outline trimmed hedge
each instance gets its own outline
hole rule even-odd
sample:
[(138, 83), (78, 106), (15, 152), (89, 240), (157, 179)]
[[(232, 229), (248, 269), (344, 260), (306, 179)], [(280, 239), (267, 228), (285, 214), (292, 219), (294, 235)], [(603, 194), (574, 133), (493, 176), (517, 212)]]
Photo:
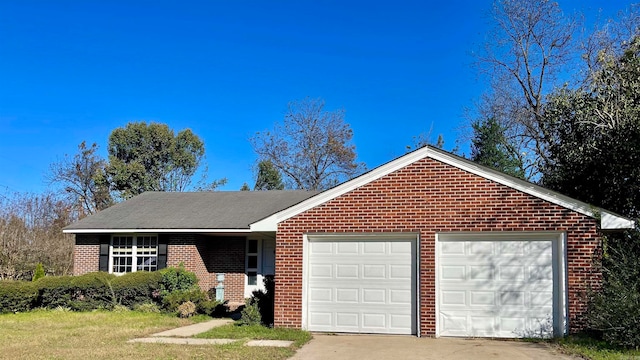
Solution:
[(68, 308), (72, 299), (73, 289), (72, 281), (74, 277), (68, 276), (52, 276), (42, 278), (35, 282), (38, 288), (39, 292), (36, 306), (38, 307), (55, 308), (59, 306)]
[(134, 273), (128, 273), (115, 278), (112, 282), (112, 286), (115, 297), (115, 301), (120, 304), (128, 307), (133, 308), (137, 305), (151, 302), (149, 301), (160, 302), (160, 282), (163, 275), (159, 272), (136, 272)]
[(110, 287), (110, 283), (115, 280), (116, 276), (106, 273), (96, 272), (87, 274), (80, 276), (68, 276), (46, 277), (36, 281), (39, 291), (37, 306), (46, 308), (67, 307), (79, 311), (83, 311), (101, 308), (109, 308), (113, 302), (113, 296)]
[(0, 281), (0, 312), (13, 312), (28, 311), (34, 308), (53, 308), (62, 307), (77, 311), (85, 311), (97, 309), (112, 309), (119, 306), (134, 309), (142, 305), (149, 307), (162, 305), (165, 311), (176, 312), (179, 306), (187, 302), (195, 304), (197, 313), (210, 315), (226, 313), (226, 309), (218, 302), (210, 300), (206, 293), (197, 288), (197, 277), (183, 268), (169, 268), (155, 272), (136, 272), (117, 276), (103, 272), (96, 272), (78, 276), (47, 276), (33, 282), (15, 281)]
[(0, 281), (0, 313), (19, 312), (28, 311), (34, 307), (38, 297), (38, 289), (35, 283), (23, 281), (14, 281), (6, 280), (4, 281)]
[(86, 311), (96, 309), (110, 309), (119, 304), (131, 308), (143, 303), (160, 302), (159, 291), (161, 274), (157, 272), (138, 272), (117, 276), (103, 272), (95, 272), (79, 276), (46, 276), (34, 282), (10, 281), (0, 281), (0, 313), (7, 312), (27, 311), (37, 307), (52, 308), (63, 307), (78, 311)]

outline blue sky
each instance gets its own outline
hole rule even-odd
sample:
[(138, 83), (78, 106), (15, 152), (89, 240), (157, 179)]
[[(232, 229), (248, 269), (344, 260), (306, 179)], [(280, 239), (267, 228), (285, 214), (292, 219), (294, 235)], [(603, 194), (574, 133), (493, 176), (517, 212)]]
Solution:
[[(327, 110), (343, 108), (352, 130), (359, 159), (372, 168), (403, 154), (416, 136), (431, 131), (434, 140), (441, 133), (449, 151), (464, 131), (464, 112), (481, 94), (486, 85), (473, 68), (471, 53), (481, 45), (488, 29), (486, 16), (492, 1), (157, 1), (1, 0), (0, 5), (0, 191), (41, 192), (47, 188), (45, 176), (50, 164), (66, 154), (75, 155), (79, 142), (97, 143), (105, 157), (109, 132), (132, 121), (164, 122), (177, 131), (189, 127), (205, 141), (209, 179), (226, 178), (230, 181), (221, 190), (238, 190), (244, 182), (253, 183), (252, 167), (257, 159), (248, 140), (256, 131), (266, 130), (282, 119), (288, 102), (309, 96), (325, 98)], [(565, 12), (581, 10), (590, 22), (598, 16), (609, 17), (628, 5), (626, 1), (558, 1)]]

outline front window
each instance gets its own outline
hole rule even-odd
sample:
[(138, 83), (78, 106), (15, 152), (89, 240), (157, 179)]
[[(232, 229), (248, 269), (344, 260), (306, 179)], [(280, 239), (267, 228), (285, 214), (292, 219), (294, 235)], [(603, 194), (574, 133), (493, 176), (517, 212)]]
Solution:
[(158, 237), (155, 235), (116, 235), (112, 236), (110, 263), (110, 273), (123, 273), (141, 271), (153, 271), (157, 270), (158, 247)]

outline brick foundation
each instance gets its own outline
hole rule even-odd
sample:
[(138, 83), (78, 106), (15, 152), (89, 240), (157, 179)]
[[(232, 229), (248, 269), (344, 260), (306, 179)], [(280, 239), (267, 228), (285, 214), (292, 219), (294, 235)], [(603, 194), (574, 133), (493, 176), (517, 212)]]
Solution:
[(441, 232), (487, 232), (546, 231), (565, 232), (567, 236), (568, 288), (568, 299), (570, 331), (574, 332), (584, 328), (585, 294), (589, 286), (598, 286), (600, 275), (592, 266), (593, 255), (598, 253), (600, 243), (596, 220), (567, 209), (432, 159), (426, 158), (289, 219), (279, 224), (276, 240), (276, 293), (275, 326), (301, 328), (302, 304), (302, 261), (303, 233), (418, 233), (420, 237), (419, 249), (421, 262), (419, 266), (420, 330), (421, 336), (435, 336), (436, 317), (435, 302), (435, 234)]

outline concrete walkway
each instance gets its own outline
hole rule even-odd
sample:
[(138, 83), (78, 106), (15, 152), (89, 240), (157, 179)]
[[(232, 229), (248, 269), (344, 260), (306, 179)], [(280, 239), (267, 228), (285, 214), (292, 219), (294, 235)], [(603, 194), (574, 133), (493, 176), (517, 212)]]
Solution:
[[(227, 344), (244, 340), (240, 339), (202, 339), (190, 338), (193, 336), (207, 331), (213, 328), (232, 323), (232, 319), (214, 319), (209, 321), (173, 329), (150, 335), (151, 337), (133, 339), (128, 341), (130, 343), (151, 343), (174, 344), (199, 345), (214, 345)], [(290, 347), (293, 343), (292, 341), (274, 340), (249, 340), (243, 345), (248, 346)]]
[(191, 337), (198, 334), (205, 332), (215, 327), (217, 327), (232, 323), (234, 321), (230, 319), (214, 319), (209, 321), (198, 323), (191, 325), (177, 328), (150, 335), (153, 337)]

